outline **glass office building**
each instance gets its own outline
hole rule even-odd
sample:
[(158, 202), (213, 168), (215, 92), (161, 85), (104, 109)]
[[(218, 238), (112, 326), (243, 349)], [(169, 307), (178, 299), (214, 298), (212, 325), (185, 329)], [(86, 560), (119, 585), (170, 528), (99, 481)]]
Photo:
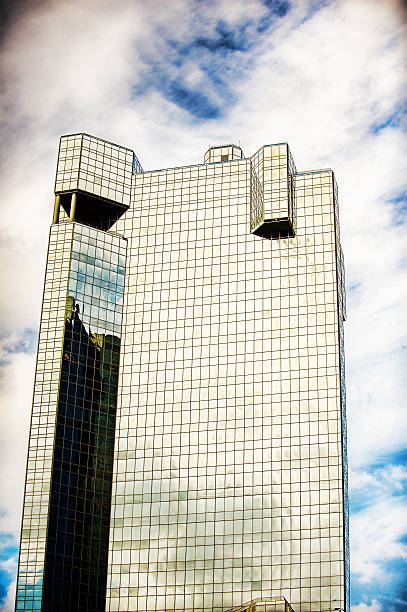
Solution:
[(133, 151), (84, 134), (61, 137), (55, 188), (55, 206), (50, 235), (33, 402), (15, 610), (106, 612), (195, 612), (252, 610), (312, 612), (349, 611), (348, 517), (343, 334), (345, 311), (343, 259), (339, 233), (337, 188), (332, 170), (297, 172), (287, 143), (263, 146), (249, 158), (235, 144), (209, 148), (203, 164), (144, 172)]

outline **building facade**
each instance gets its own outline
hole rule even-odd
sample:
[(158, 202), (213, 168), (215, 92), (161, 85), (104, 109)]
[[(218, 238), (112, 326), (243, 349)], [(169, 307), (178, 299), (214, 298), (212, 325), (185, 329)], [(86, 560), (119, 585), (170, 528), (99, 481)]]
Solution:
[(345, 309), (343, 259), (340, 243), (336, 184), (332, 170), (297, 172), (287, 143), (263, 146), (248, 159), (236, 145), (209, 148), (203, 164), (144, 172), (132, 151), (84, 134), (61, 137), (55, 188), (55, 206), (50, 235), (33, 402), (15, 610), (163, 612), (292, 609), (296, 612), (349, 611), (346, 431), (343, 340)]

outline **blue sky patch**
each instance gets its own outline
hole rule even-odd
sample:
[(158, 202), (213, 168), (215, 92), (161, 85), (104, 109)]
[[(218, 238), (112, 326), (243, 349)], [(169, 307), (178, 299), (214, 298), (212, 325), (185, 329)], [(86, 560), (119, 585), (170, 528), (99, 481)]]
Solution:
[(404, 450), (397, 453), (383, 457), (381, 461), (370, 465), (358, 473), (363, 474), (372, 479), (363, 483), (363, 487), (352, 486), (350, 490), (350, 503), (351, 513), (354, 514), (377, 502), (381, 498), (390, 498), (396, 500), (407, 497), (407, 451)]
[(368, 583), (360, 583), (357, 578), (353, 578), (351, 588), (353, 606), (363, 602), (368, 605), (374, 598), (382, 605), (382, 612), (407, 612), (407, 588), (406, 584), (407, 562), (401, 559), (396, 559), (383, 564), (383, 572), (379, 580), (374, 580)]
[(268, 8), (269, 12), (261, 18), (256, 28), (258, 33), (260, 34), (268, 30), (276, 18), (283, 18), (287, 14), (290, 9), (290, 3), (286, 1), (282, 0), (263, 0), (264, 6)]
[[(0, 534), (0, 561), (3, 562), (13, 558), (17, 564), (18, 553), (18, 548), (15, 544), (15, 540), (10, 534)], [(0, 567), (0, 605), (3, 604), (7, 594), (8, 588), (14, 577), (14, 571), (8, 571), (4, 567)]]
[(4, 577), (5, 572), (0, 569), (0, 604), (3, 604), (5, 600), (7, 593), (7, 587), (9, 583), (5, 582), (5, 575)]
[(290, 3), (285, 0), (263, 0), (263, 4), (274, 14), (280, 18), (286, 15), (290, 8)]
[(9, 586), (14, 579), (14, 575), (10, 575), (10, 573), (5, 570), (1, 568), (0, 569), (0, 605), (2, 605), (7, 597), (7, 593)]
[[(160, 47), (154, 50), (154, 57), (150, 54), (143, 58), (146, 68), (140, 82), (133, 90), (133, 95), (138, 98), (150, 90), (159, 91), (165, 98), (189, 113), (192, 118), (202, 121), (220, 118), (234, 102), (236, 98), (233, 92), (233, 84), (248, 70), (251, 59), (247, 52), (259, 44), (262, 34), (269, 30), (273, 23), (286, 15), (290, 8), (289, 2), (282, 0), (265, 0), (263, 4), (267, 11), (262, 17), (256, 20), (249, 17), (232, 27), (224, 20), (219, 20), (213, 25), (209, 23), (191, 24), (191, 35), (186, 39), (169, 37), (164, 28), (159, 31)], [(191, 81), (191, 66), (196, 73)]]
[(371, 133), (376, 134), (387, 128), (406, 129), (407, 106), (407, 102), (404, 101), (396, 107), (392, 112), (385, 117), (372, 124), (370, 131)]
[(381, 460), (369, 465), (369, 471), (372, 472), (375, 470), (387, 468), (393, 465), (398, 465), (407, 466), (407, 449), (402, 449), (394, 453), (388, 454), (382, 456)]
[(215, 28), (214, 37), (199, 37), (189, 44), (190, 48), (197, 47), (197, 48), (201, 47), (211, 52), (228, 51), (226, 52), (242, 51), (247, 50), (250, 44), (246, 31), (250, 22), (246, 22), (246, 23), (233, 29), (228, 28), (227, 24), (223, 21), (219, 21)]
[(7, 344), (7, 343), (4, 344), (3, 349), (5, 352), (10, 354), (15, 353), (32, 353), (35, 351), (38, 335), (38, 331), (31, 329), (25, 329), (18, 339)]
[(38, 332), (35, 330), (27, 328), (17, 336), (8, 337), (6, 333), (0, 331), (1, 348), (0, 367), (5, 366), (9, 361), (9, 355), (20, 353), (32, 354), (35, 352), (38, 338)]
[(166, 97), (180, 107), (199, 119), (213, 119), (221, 117), (221, 108), (210, 101), (210, 100), (204, 93), (190, 89), (184, 86), (179, 82), (173, 81), (167, 90)]
[(403, 192), (397, 196), (388, 200), (387, 199), (387, 204), (392, 207), (393, 217), (392, 221), (394, 225), (399, 225), (403, 224), (406, 219), (407, 211), (407, 192)]

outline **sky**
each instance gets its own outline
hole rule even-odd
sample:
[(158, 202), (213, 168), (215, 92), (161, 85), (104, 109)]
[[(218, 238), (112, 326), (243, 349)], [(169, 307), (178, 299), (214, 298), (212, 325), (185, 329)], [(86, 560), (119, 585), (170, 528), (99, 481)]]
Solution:
[(352, 612), (407, 612), (407, 271), (407, 138), (407, 4), (397, 0), (115, 0), (16, 0), (3, 3), (0, 10), (0, 132), (2, 143), (0, 158), (0, 554), (0, 612), (13, 611), (18, 544), (36, 347), (48, 234), (53, 205), (53, 186), (59, 136), (83, 131), (134, 149), (145, 170), (201, 163), (207, 146), (232, 142), (240, 144), (248, 157), (264, 144), (288, 142), (299, 170), (333, 167), (339, 187), (341, 238), (345, 256), (348, 311), (345, 333), (350, 480)]

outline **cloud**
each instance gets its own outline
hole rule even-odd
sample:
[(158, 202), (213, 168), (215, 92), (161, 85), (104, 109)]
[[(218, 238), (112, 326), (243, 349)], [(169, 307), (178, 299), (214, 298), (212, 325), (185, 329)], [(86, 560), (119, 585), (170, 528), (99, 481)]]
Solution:
[(199, 13), (193, 3), (185, 3), (184, 8), (188, 17), (182, 20), (175, 32), (170, 25), (160, 25), (160, 36), (156, 38), (154, 43), (143, 48), (141, 55), (144, 67), (141, 78), (137, 80), (133, 93), (136, 100), (150, 91), (157, 91), (166, 99), (188, 112), (191, 119), (204, 120), (222, 118), (235, 100), (233, 93), (233, 84), (237, 77), (249, 69), (251, 55), (247, 52), (257, 46), (261, 36), (269, 32), (271, 27), (289, 11), (288, 2), (272, 2), (263, 4), (252, 0), (250, 4), (250, 10), (243, 10), (243, 5), (236, 4), (232, 13), (230, 9), (230, 3), (221, 2), (216, 6), (210, 3), (210, 10), (201, 4)]
[(369, 604), (361, 603), (355, 606), (351, 606), (351, 612), (382, 612), (382, 607), (380, 603), (376, 600), (374, 600)]
[(15, 583), (15, 577), (17, 569), (17, 549), (13, 538), (9, 536), (4, 536), (0, 535), (0, 612), (8, 612), (14, 609)]
[(0, 604), (0, 612), (14, 612), (15, 606), (16, 581), (17, 580), (12, 580), (7, 586), (6, 593), (4, 598)]
[(180, 107), (188, 111), (195, 116), (201, 119), (218, 118), (221, 114), (220, 109), (215, 105), (211, 103), (207, 96), (199, 92), (188, 89), (181, 84), (173, 81), (170, 85), (167, 94), (168, 99), (175, 103)]
[(0, 395), (2, 408), (0, 412), (0, 480), (2, 493), (0, 499), (0, 612), (7, 612), (14, 609), (15, 586), (15, 577), (17, 569), (18, 543), (20, 531), (26, 460), (34, 368), (33, 339), (37, 334), (29, 331), (22, 334), (14, 332), (0, 340)]
[(33, 8), (36, 0), (3, 0), (0, 6), (0, 44), (9, 31), (21, 18), (24, 14), (30, 12)]
[(385, 469), (386, 475), (392, 474), (390, 478), (383, 477), (387, 482), (380, 481), (376, 475), (364, 474), (363, 485), (364, 494), (370, 499), (370, 504), (355, 512), (351, 515), (352, 531), (351, 547), (352, 557), (352, 572), (359, 582), (367, 582), (384, 582), (388, 579), (386, 575), (386, 567), (389, 561), (398, 560), (407, 563), (407, 547), (404, 541), (407, 535), (407, 501), (406, 497), (407, 479), (407, 470), (401, 466), (392, 466), (391, 470)]
[(351, 516), (351, 560), (353, 580), (353, 600), (365, 601), (371, 597), (376, 597), (376, 605), (379, 601), (385, 610), (391, 612), (402, 609), (401, 605), (407, 567), (407, 472), (406, 462), (396, 464), (397, 460), (403, 459), (403, 454), (396, 454), (385, 459), (382, 464), (366, 470), (352, 470), (350, 474), (351, 496), (353, 512)]
[(2, 409), (0, 413), (0, 481), (2, 485), (2, 493), (0, 501), (0, 513), (3, 533), (18, 535), (20, 525), (28, 436), (28, 430), (30, 419), (30, 409), (34, 369), (34, 354), (25, 352), (7, 353), (7, 360), (2, 363), (0, 381), (0, 393)]
[(376, 580), (385, 582), (386, 564), (390, 561), (397, 559), (407, 562), (407, 547), (401, 540), (407, 533), (407, 503), (398, 502), (386, 503), (381, 501), (368, 509), (352, 515), (352, 571), (359, 581), (368, 583)]
[(351, 471), (350, 476), (352, 483), (353, 495), (359, 494), (363, 495), (365, 505), (370, 503), (369, 495), (377, 498), (379, 495), (384, 496), (389, 494), (389, 490), (394, 495), (404, 493), (407, 486), (407, 466), (403, 464), (386, 463), (384, 465), (376, 468), (370, 468), (370, 471)]

